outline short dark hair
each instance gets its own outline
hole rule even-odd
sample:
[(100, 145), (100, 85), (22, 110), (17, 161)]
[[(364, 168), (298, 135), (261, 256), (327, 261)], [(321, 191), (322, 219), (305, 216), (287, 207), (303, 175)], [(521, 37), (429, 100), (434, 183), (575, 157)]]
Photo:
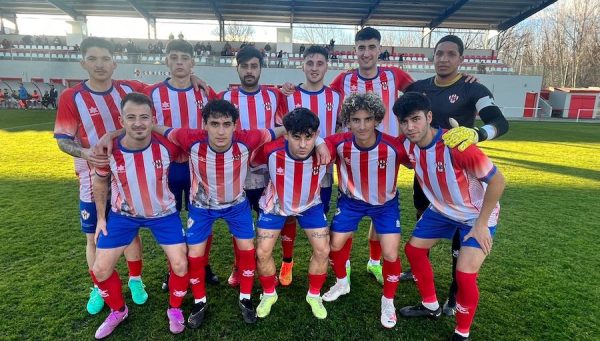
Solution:
[(151, 99), (146, 95), (142, 93), (134, 92), (130, 92), (132, 93), (129, 93), (122, 99), (121, 104), (121, 110), (122, 112), (124, 107), (128, 102), (132, 102), (139, 105), (147, 105), (152, 109), (154, 108), (153, 103)]
[(456, 44), (458, 47), (459, 55), (462, 56), (464, 51), (464, 45), (463, 41), (457, 36), (455, 35), (447, 35), (443, 37), (436, 43), (436, 44), (434, 48), (434, 54), (437, 49), (438, 45), (444, 42), (450, 42)]
[(371, 27), (365, 27), (357, 32), (355, 36), (355, 42), (363, 40), (365, 40), (375, 39), (379, 42), (381, 42), (381, 35), (379, 31), (378, 30)]
[(177, 51), (186, 53), (192, 56), (194, 55), (193, 48), (193, 47), (190, 43), (185, 40), (181, 39), (176, 39), (178, 40), (172, 40), (167, 43), (166, 48), (166, 54), (168, 54), (172, 51)]
[(423, 111), (426, 113), (431, 110), (431, 105), (429, 100), (424, 94), (417, 92), (407, 92), (402, 95), (394, 104), (392, 109), (397, 118), (401, 121), (417, 111)]
[(329, 58), (329, 54), (327, 49), (326, 49), (322, 46), (317, 45), (313, 45), (304, 51), (303, 59), (310, 55), (315, 54), (320, 54), (324, 56), (327, 61)]
[(288, 133), (289, 134), (311, 134), (317, 132), (319, 128), (320, 122), (319, 118), (310, 110), (303, 107), (299, 107), (294, 109), (283, 117), (283, 125)]
[(375, 121), (379, 123), (383, 120), (386, 112), (386, 109), (380, 96), (372, 92), (370, 92), (361, 94), (355, 93), (348, 96), (344, 101), (341, 109), (340, 116), (343, 124), (346, 125), (350, 122), (351, 115), (361, 110), (363, 110), (374, 115)]
[(239, 50), (236, 55), (236, 60), (238, 65), (242, 63), (248, 62), (250, 59), (254, 58), (258, 58), (259, 62), (259, 66), (263, 67), (262, 66), (263, 62), (263, 54), (259, 53), (261, 52), (253, 46), (245, 46), (245, 47)]
[(81, 42), (80, 49), (82, 55), (84, 58), (88, 50), (88, 49), (94, 47), (107, 49), (112, 56), (115, 51), (114, 44), (106, 39), (98, 37), (88, 37)]
[(203, 107), (202, 111), (202, 115), (204, 123), (207, 123), (209, 118), (231, 117), (231, 118), (234, 123), (238, 120), (239, 116), (239, 112), (237, 108), (233, 104), (228, 101), (220, 99), (215, 99), (207, 102), (207, 104)]

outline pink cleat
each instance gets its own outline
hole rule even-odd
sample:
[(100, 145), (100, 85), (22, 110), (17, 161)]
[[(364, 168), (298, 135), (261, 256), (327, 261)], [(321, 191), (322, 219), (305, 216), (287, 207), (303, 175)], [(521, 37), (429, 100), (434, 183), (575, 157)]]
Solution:
[(109, 314), (105, 320), (98, 328), (95, 334), (95, 339), (101, 339), (105, 338), (110, 335), (119, 324), (125, 320), (128, 316), (128, 309), (126, 305), (123, 311), (113, 311)]

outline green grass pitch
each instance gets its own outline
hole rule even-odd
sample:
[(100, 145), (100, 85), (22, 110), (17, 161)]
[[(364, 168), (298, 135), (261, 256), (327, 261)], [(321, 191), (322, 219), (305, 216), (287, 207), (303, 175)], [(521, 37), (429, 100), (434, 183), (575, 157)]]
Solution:
[[(529, 122), (511, 122), (510, 132), (499, 140), (479, 144), (506, 175), (507, 182), (494, 249), (481, 270), (479, 280), (481, 296), (472, 331), (472, 339), (480, 340), (579, 340), (600, 338), (600, 190), (600, 124)], [(107, 307), (97, 316), (89, 316), (84, 309), (90, 284), (84, 257), (84, 236), (79, 232), (77, 183), (71, 158), (59, 151), (52, 135), (55, 112), (0, 110), (0, 308), (0, 339), (54, 339), (69, 340), (90, 339), (107, 314)], [(365, 219), (356, 235), (353, 249), (352, 293), (326, 305), (329, 315), (326, 320), (316, 321), (304, 299), (307, 287), (308, 244), (300, 229), (295, 256), (294, 281), (291, 287), (278, 289), (280, 297), (270, 316), (250, 327), (243, 323), (237, 307), (237, 291), (223, 284), (217, 287), (208, 287), (208, 315), (201, 328), (173, 337), (169, 334), (166, 316), (167, 295), (159, 290), (166, 266), (165, 258), (148, 231), (141, 232), (144, 243), (144, 279), (150, 298), (145, 306), (135, 306), (125, 285), (124, 292), (130, 308), (130, 317), (114, 334), (113, 339), (303, 340), (443, 340), (449, 338), (454, 328), (454, 318), (444, 317), (437, 321), (400, 319), (393, 330), (385, 330), (379, 325), (380, 287), (364, 270), (368, 254), (366, 237), (368, 226)], [(210, 262), (224, 284), (229, 274), (232, 259), (231, 242), (224, 224), (217, 223)], [(439, 299), (444, 301), (450, 280), (449, 242), (442, 242), (431, 251)], [(402, 168), (398, 182), (401, 193), (403, 240), (408, 240), (415, 221), (411, 195), (412, 172)], [(401, 283), (395, 301), (397, 308), (418, 302), (418, 294), (414, 283)], [(125, 278), (127, 269), (122, 261), (118, 269)], [(256, 280), (253, 298), (257, 303), (259, 284)], [(191, 300), (188, 296), (184, 305), (186, 312), (190, 310)], [(331, 270), (325, 290), (334, 282)], [(280, 249), (277, 245), (275, 256), (278, 264)], [(403, 267), (409, 265), (403, 255)]]

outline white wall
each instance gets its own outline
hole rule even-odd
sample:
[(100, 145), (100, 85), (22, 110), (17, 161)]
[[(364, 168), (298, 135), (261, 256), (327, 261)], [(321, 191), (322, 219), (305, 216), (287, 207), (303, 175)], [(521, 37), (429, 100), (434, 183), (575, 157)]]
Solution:
[[(482, 84), (488, 87), (494, 96), (497, 104), (501, 107), (506, 117), (522, 117), (526, 92), (540, 92), (542, 81), (542, 76), (493, 75), (485, 74), (476, 75)], [(23, 61), (3, 60), (0, 64), (0, 77), (19, 77), (26, 81), (32, 78), (43, 78), (46, 82), (51, 78), (76, 79), (85, 79), (87, 75), (77, 62)], [(206, 81), (218, 92), (226, 89), (230, 83), (240, 83), (235, 67), (215, 67), (201, 66), (194, 69), (195, 74)], [(143, 72), (163, 72), (167, 70), (165, 65), (119, 64), (114, 75), (114, 79), (138, 79), (146, 83), (155, 83), (165, 79), (165, 75), (143, 75), (138, 78), (134, 75), (136, 68)], [(304, 73), (297, 69), (264, 68), (261, 77), (261, 84), (281, 84), (287, 81), (294, 83), (299, 83), (305, 80)], [(431, 77), (434, 73), (424, 73), (410, 72), (414, 79), (422, 79)], [(328, 85), (340, 71), (332, 70), (326, 74), (325, 81)]]

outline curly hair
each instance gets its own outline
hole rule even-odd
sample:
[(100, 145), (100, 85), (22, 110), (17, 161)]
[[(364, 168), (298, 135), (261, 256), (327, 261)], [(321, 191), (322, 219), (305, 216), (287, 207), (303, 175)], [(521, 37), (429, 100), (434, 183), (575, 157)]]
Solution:
[(378, 94), (370, 92), (365, 94), (352, 94), (345, 99), (342, 106), (340, 117), (343, 125), (347, 125), (350, 121), (351, 115), (361, 110), (363, 110), (374, 115), (374, 119), (378, 124), (382, 121), (385, 115), (386, 111), (384, 104)]

